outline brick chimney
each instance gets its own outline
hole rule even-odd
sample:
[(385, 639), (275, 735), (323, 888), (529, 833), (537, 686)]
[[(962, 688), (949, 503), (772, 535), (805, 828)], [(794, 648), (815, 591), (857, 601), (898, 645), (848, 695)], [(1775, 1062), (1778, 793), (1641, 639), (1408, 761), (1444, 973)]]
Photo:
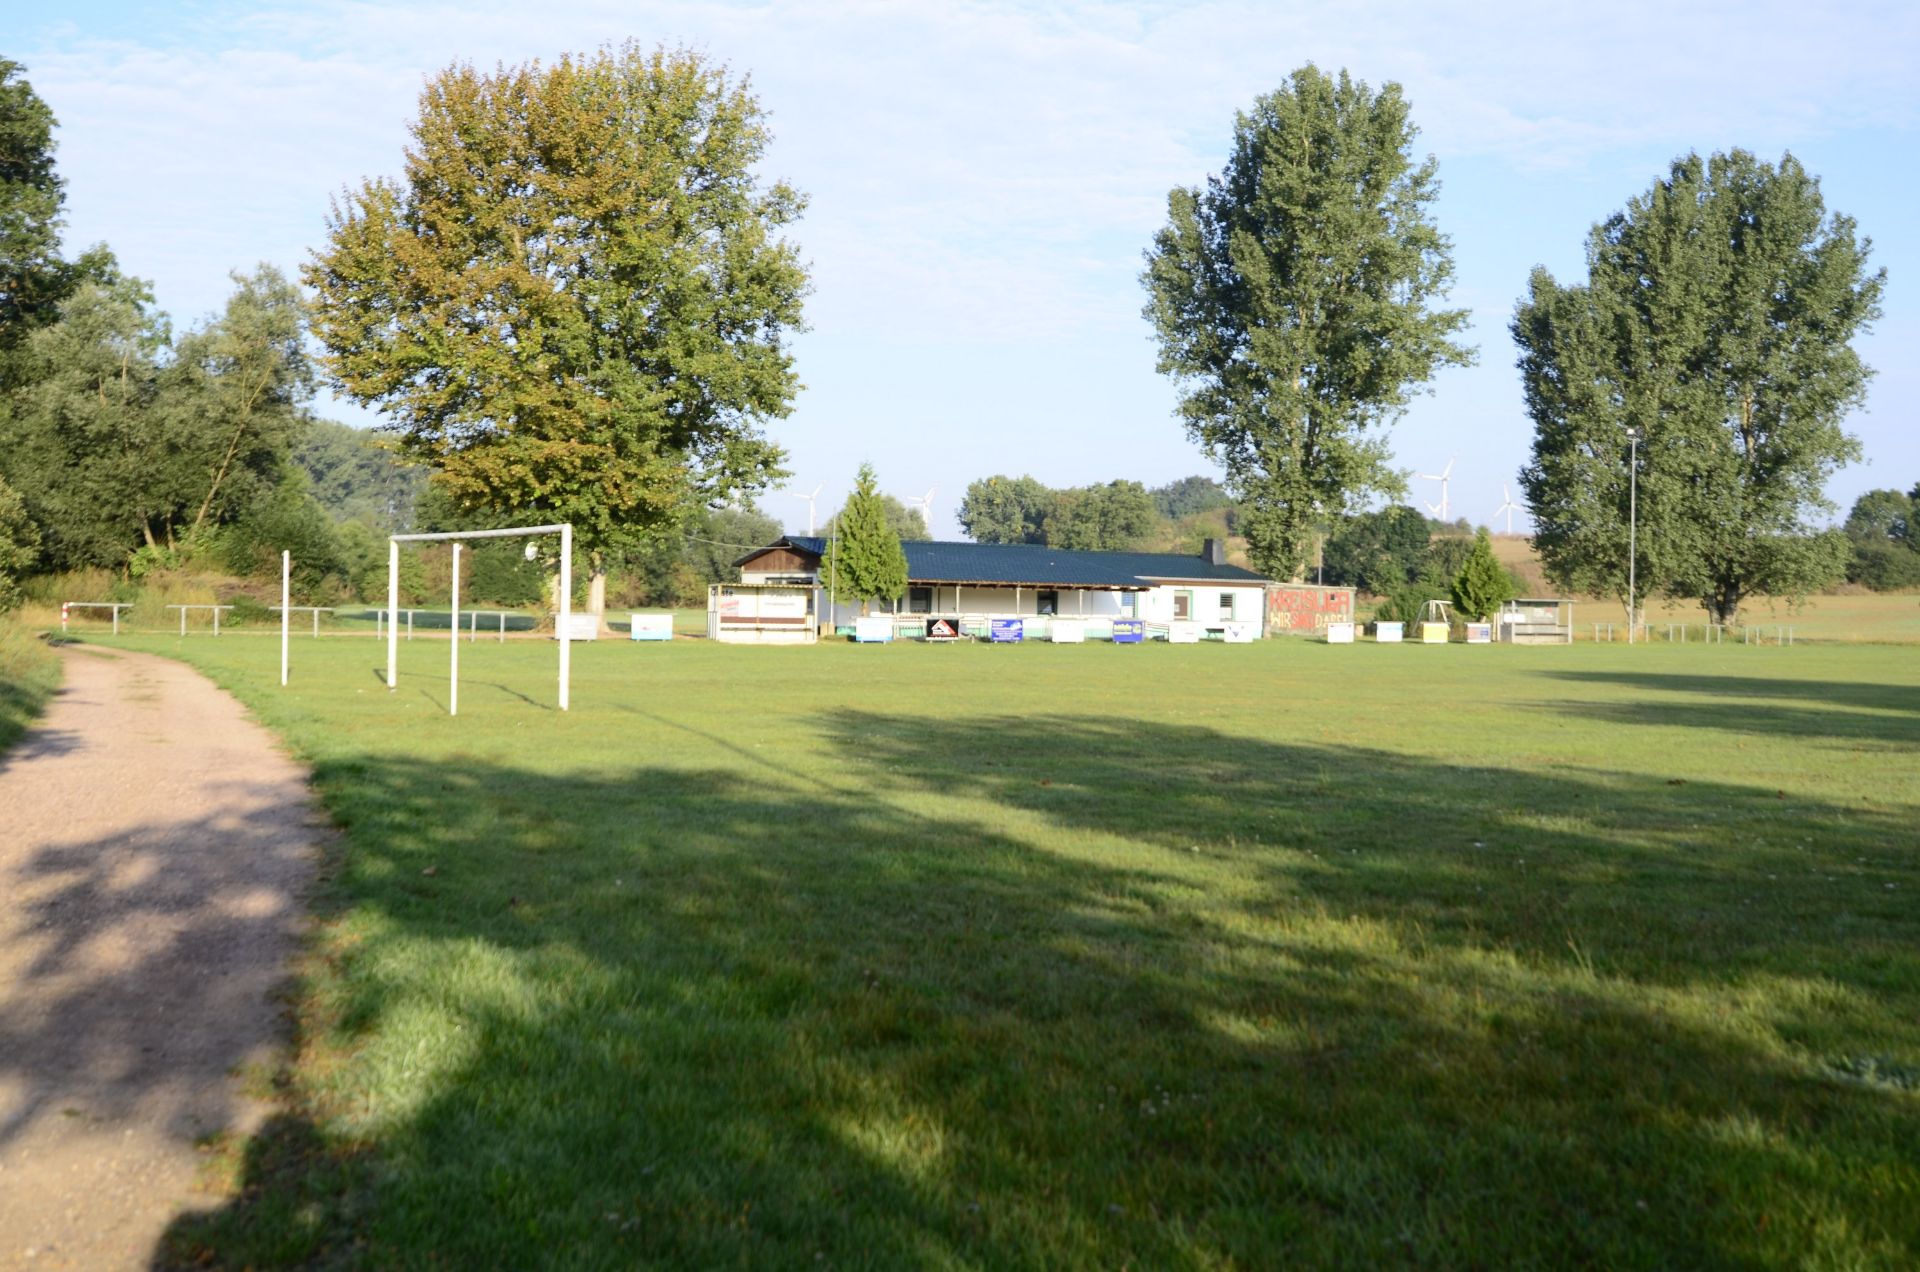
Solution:
[(1201, 554), (1203, 559), (1212, 565), (1221, 566), (1226, 565), (1225, 541), (1215, 538), (1205, 538)]

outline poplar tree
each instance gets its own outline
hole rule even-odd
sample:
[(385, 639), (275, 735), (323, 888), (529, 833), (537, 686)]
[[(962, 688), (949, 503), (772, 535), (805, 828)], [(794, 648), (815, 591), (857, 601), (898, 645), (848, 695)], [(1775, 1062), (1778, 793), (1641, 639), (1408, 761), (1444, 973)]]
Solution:
[(821, 582), (835, 600), (858, 599), (865, 615), (872, 599), (902, 597), (907, 585), (907, 563), (899, 535), (888, 520), (872, 465), (862, 464), (853, 491), (833, 523), (834, 533), (821, 566)]
[(1175, 380), (1187, 433), (1224, 467), (1255, 567), (1276, 577), (1299, 577), (1318, 522), (1402, 486), (1379, 431), (1403, 414), (1412, 393), (1443, 365), (1468, 365), (1473, 352), (1450, 338), (1467, 324), (1467, 311), (1434, 309), (1452, 282), (1450, 242), (1430, 221), (1427, 207), (1437, 195), (1436, 163), (1410, 154), (1416, 130), (1398, 84), (1388, 83), (1377, 94), (1342, 71), (1336, 79), (1308, 64), (1238, 117), (1226, 168), (1202, 188), (1178, 187), (1169, 194), (1169, 222), (1155, 237), (1142, 279), (1151, 297), (1144, 311), (1159, 339), (1158, 369)]
[(483, 73), (455, 64), (424, 89), (401, 180), (369, 179), (334, 203), (327, 245), (306, 267), (327, 369), (347, 395), (386, 412), (405, 452), (435, 468), (434, 480), (462, 509), (518, 519), (572, 523), (590, 575), (589, 609), (603, 613), (608, 555), (668, 531), (696, 509), (752, 493), (782, 475), (783, 452), (762, 434), (765, 422), (787, 415), (798, 384), (786, 338), (799, 327), (807, 278), (795, 247), (779, 233), (802, 212), (804, 198), (784, 181), (762, 185), (755, 175), (770, 138), (765, 115), (747, 83), (691, 51), (642, 50), (633, 44)]
[[(1822, 490), (1833, 470), (1861, 453), (1841, 422), (1864, 398), (1870, 371), (1850, 344), (1877, 319), (1886, 271), (1868, 272), (1869, 240), (1859, 238), (1852, 218), (1827, 214), (1818, 183), (1789, 153), (1776, 168), (1739, 149), (1704, 160), (1691, 154), (1673, 162), (1667, 176), (1589, 233), (1586, 282), (1566, 287), (1538, 268), (1512, 322), (1527, 409), (1536, 427), (1531, 459), (1519, 476), (1536, 526), (1534, 541), (1551, 578), (1562, 585), (1621, 597), (1635, 608), (1652, 591), (1698, 598), (1716, 623), (1732, 623), (1749, 595), (1801, 595), (1840, 576), (1848, 556), (1843, 535), (1817, 530), (1813, 514), (1832, 510)], [(1627, 560), (1631, 518), (1636, 556)]]

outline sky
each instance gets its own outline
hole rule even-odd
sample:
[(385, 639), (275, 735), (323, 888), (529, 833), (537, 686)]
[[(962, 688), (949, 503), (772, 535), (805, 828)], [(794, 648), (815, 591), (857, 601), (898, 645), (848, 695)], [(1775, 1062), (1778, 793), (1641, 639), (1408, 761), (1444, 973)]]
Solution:
[[(1219, 474), (1174, 417), (1175, 387), (1158, 374), (1139, 273), (1171, 188), (1200, 184), (1223, 164), (1236, 115), (1306, 62), (1402, 87), (1443, 187), (1430, 213), (1452, 241), (1457, 278), (1449, 304), (1470, 310), (1477, 365), (1441, 371), (1389, 434), (1397, 466), (1416, 474), (1452, 467), (1448, 514), (1502, 530), (1530, 439), (1507, 325), (1535, 264), (1578, 280), (1587, 230), (1649, 187), (1678, 155), (1743, 147), (1771, 161), (1790, 149), (1820, 179), (1829, 209), (1854, 217), (1889, 276), (1882, 319), (1858, 347), (1877, 372), (1867, 407), (1848, 422), (1866, 455), (1828, 484), (1842, 511), (1863, 490), (1920, 482), (1919, 383), (1910, 355), (1920, 337), (1920, 6), (1886, 3), (1620, 3), (1604, 5), (1234, 1), (1058, 3), (783, 0), (760, 4), (526, 0), (0, 1), (0, 45), (56, 113), (70, 250), (104, 240), (182, 327), (220, 310), (233, 272), (267, 261), (293, 273), (322, 242), (330, 199), (367, 176), (397, 175), (424, 79), (455, 62), (515, 64), (624, 41), (689, 47), (749, 77), (775, 133), (762, 172), (794, 183), (811, 201), (794, 233), (814, 282), (794, 354), (804, 391), (769, 433), (788, 450), (793, 478), (760, 502), (792, 530), (805, 531), (812, 490), (823, 522), (869, 461), (890, 494), (931, 499), (937, 536), (961, 537), (954, 513), (970, 480), (1025, 472), (1053, 486)], [(359, 425), (379, 422), (357, 406), (322, 398), (320, 412)], [(1412, 498), (1437, 503), (1437, 483), (1414, 479)]]

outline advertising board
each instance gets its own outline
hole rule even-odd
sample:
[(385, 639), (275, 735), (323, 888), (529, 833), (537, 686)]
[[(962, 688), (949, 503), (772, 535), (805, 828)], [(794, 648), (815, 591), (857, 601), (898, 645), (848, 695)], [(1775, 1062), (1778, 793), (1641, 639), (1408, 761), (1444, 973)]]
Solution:
[(891, 615), (869, 615), (854, 618), (854, 639), (856, 643), (888, 643), (893, 639), (894, 625)]
[(1310, 635), (1322, 632), (1332, 622), (1353, 622), (1355, 615), (1355, 594), (1352, 588), (1322, 586), (1310, 584), (1271, 583), (1266, 586), (1266, 631), (1274, 635)]
[(961, 634), (957, 620), (946, 618), (930, 618), (925, 620), (924, 639), (930, 642), (944, 642), (958, 639)]
[(1112, 640), (1115, 644), (1138, 644), (1144, 642), (1145, 630), (1144, 620), (1134, 619), (1114, 619), (1111, 626)]
[(1339, 643), (1348, 644), (1355, 643), (1355, 624), (1351, 622), (1335, 622), (1327, 624), (1326, 631), (1326, 637), (1327, 643)]
[(1056, 618), (1053, 623), (1050, 638), (1053, 643), (1084, 643), (1086, 638), (1086, 629), (1084, 623)]
[(630, 613), (630, 636), (633, 641), (662, 641), (671, 640), (673, 636), (673, 613)]
[(1016, 618), (992, 618), (989, 625), (990, 642), (995, 643), (1020, 643), (1023, 639), (1023, 620)]
[(1168, 641), (1172, 644), (1196, 644), (1201, 642), (1204, 634), (1204, 629), (1201, 624), (1189, 621), (1176, 621), (1168, 625)]

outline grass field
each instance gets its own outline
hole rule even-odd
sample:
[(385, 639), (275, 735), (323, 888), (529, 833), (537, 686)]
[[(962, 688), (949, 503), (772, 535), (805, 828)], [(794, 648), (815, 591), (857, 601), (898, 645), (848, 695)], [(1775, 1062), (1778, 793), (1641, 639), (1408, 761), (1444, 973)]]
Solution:
[(577, 649), (573, 713), (554, 712), (550, 645), (464, 646), (460, 718), (445, 716), (445, 642), (405, 646), (400, 692), (385, 692), (373, 641), (296, 644), (293, 687), (278, 689), (272, 640), (130, 641), (191, 659), (241, 696), (307, 760), (344, 838), (324, 874), (282, 1118), (231, 1162), (240, 1190), (222, 1211), (176, 1224), (171, 1259), (396, 1266), (1266, 1267), (1292, 1265), (1911, 1267), (1920, 1257), (1920, 666), (1904, 648), (1199, 646), (741, 648), (605, 644)]
[(56, 659), (38, 634), (23, 626), (0, 617), (0, 754), (4, 752), (37, 713), (58, 682), (59, 668)]

